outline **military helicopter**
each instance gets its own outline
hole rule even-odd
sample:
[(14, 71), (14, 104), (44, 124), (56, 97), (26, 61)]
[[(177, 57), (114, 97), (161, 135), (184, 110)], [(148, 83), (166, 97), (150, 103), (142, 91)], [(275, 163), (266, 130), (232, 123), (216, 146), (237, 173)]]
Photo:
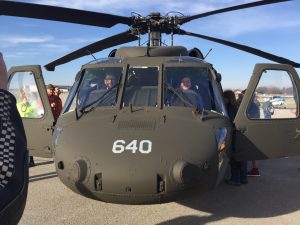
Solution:
[[(35, 116), (23, 118), (28, 141), (28, 147), (32, 155), (54, 158), (57, 173), (62, 182), (73, 191), (89, 198), (107, 202), (126, 204), (150, 204), (174, 201), (183, 196), (211, 189), (222, 181), (231, 155), (238, 160), (266, 159), (300, 154), (300, 123), (299, 110), (300, 80), (294, 67), (300, 67), (299, 63), (247, 46), (183, 30), (180, 26), (192, 20), (232, 11), (282, 2), (287, 0), (270, 0), (253, 2), (190, 16), (163, 16), (158, 13), (150, 13), (147, 17), (136, 14), (129, 17), (51, 6), (8, 1), (0, 1), (0, 15), (6, 15), (51, 20), (102, 27), (111, 27), (117, 24), (129, 25), (129, 30), (96, 42), (73, 52), (46, 65), (46, 69), (53, 70), (57, 66), (86, 55), (118, 45), (138, 40), (138, 47), (121, 47), (111, 52), (108, 58), (96, 60), (83, 65), (76, 78), (59, 118), (55, 121), (52, 114), (46, 91), (40, 66), (28, 66), (14, 67), (9, 70), (9, 90), (18, 97), (18, 90), (26, 90), (29, 97), (39, 110)], [(189, 51), (183, 46), (162, 46), (161, 34), (170, 34), (172, 41), (174, 35), (186, 35), (212, 41), (274, 61), (277, 64), (257, 64), (233, 124), (229, 119), (222, 97), (221, 76), (210, 63), (206, 62), (200, 50), (196, 48)], [(251, 106), (259, 102), (258, 90), (268, 81), (282, 77), (285, 90), (289, 90), (290, 109), (285, 109), (271, 118), (265, 119), (260, 106), (259, 116), (253, 116)], [(140, 46), (140, 36), (148, 35), (148, 46)]]

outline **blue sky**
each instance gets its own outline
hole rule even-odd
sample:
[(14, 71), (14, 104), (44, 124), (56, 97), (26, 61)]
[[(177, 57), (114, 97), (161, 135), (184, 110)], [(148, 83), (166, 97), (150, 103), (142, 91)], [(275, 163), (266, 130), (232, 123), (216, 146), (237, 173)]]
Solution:
[[(300, 10), (300, 0), (295, 0), (290, 2), (286, 2), (211, 16), (190, 22), (182, 26), (184, 30), (224, 39), (257, 48), (295, 61), (300, 62)], [(127, 25), (117, 25), (111, 28), (102, 28), (58, 22), (4, 16), (0, 16), (0, 49), (3, 53), (8, 67), (20, 65), (44, 65), (74, 50), (99, 40), (127, 30)], [(113, 14), (125, 16), (129, 16), (132, 11), (145, 16), (154, 11), (159, 11), (163, 15), (170, 11), (178, 11), (186, 15), (191, 15), (253, 1), (241, 0), (208, 0), (204, 1), (154, 0), (149, 1), (141, 0), (104, 0), (29, 0), (28, 2), (60, 6)], [(176, 35), (175, 40), (175, 45), (184, 45), (189, 49), (195, 47), (199, 48), (205, 55), (211, 48), (213, 49), (207, 58), (222, 75), (224, 88), (245, 88), (252, 73), (255, 64), (269, 62), (268, 60), (218, 44), (196, 38)], [(60, 66), (53, 72), (43, 71), (45, 82), (63, 85), (71, 85), (81, 65), (92, 60), (92, 56), (87, 56)], [(111, 49), (94, 54), (99, 59), (107, 56)], [(170, 45), (170, 36), (163, 36), (163, 41)], [(136, 45), (133, 41), (130, 45)]]

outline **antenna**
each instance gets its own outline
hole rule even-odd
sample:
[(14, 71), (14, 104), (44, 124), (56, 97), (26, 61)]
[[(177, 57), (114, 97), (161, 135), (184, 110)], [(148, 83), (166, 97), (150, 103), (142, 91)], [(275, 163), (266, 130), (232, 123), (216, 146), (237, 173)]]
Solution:
[(212, 47), (208, 52), (203, 59), (204, 61), (206, 58), (212, 50)]
[(88, 49), (87, 51), (94, 59), (95, 61), (96, 59), (96, 58), (92, 53), (92, 51), (91, 53)]

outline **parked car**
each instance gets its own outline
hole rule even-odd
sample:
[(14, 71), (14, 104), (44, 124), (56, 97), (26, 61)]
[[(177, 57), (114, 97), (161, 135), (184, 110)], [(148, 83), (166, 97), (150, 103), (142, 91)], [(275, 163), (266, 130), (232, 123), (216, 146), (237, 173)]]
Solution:
[(285, 99), (281, 96), (273, 96), (272, 100), (269, 101), (271, 102), (273, 106), (280, 106), (284, 105)]

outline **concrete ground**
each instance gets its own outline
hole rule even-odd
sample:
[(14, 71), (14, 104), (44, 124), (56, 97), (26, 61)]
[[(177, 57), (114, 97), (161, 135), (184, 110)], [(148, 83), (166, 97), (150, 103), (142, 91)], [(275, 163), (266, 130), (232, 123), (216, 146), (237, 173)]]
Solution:
[(177, 225), (182, 224), (192, 225), (201, 224), (229, 224), (227, 225), (241, 224), (245, 225), (250, 224), (286, 224), (293, 225), (300, 224), (300, 156), (273, 160), (260, 161), (261, 177), (257, 177), (249, 178), (249, 183), (240, 187), (230, 186), (223, 183), (213, 190), (203, 195), (197, 195), (181, 201), (157, 205), (137, 205), (139, 206), (111, 204), (88, 199), (74, 193), (61, 183), (55, 172), (53, 162), (40, 158), (36, 158), (37, 167), (30, 168), (30, 179), (27, 203), (20, 225), (35, 225), (39, 224), (48, 225), (70, 225), (115, 224), (141, 224), (145, 225), (156, 224), (162, 225), (173, 224)]

